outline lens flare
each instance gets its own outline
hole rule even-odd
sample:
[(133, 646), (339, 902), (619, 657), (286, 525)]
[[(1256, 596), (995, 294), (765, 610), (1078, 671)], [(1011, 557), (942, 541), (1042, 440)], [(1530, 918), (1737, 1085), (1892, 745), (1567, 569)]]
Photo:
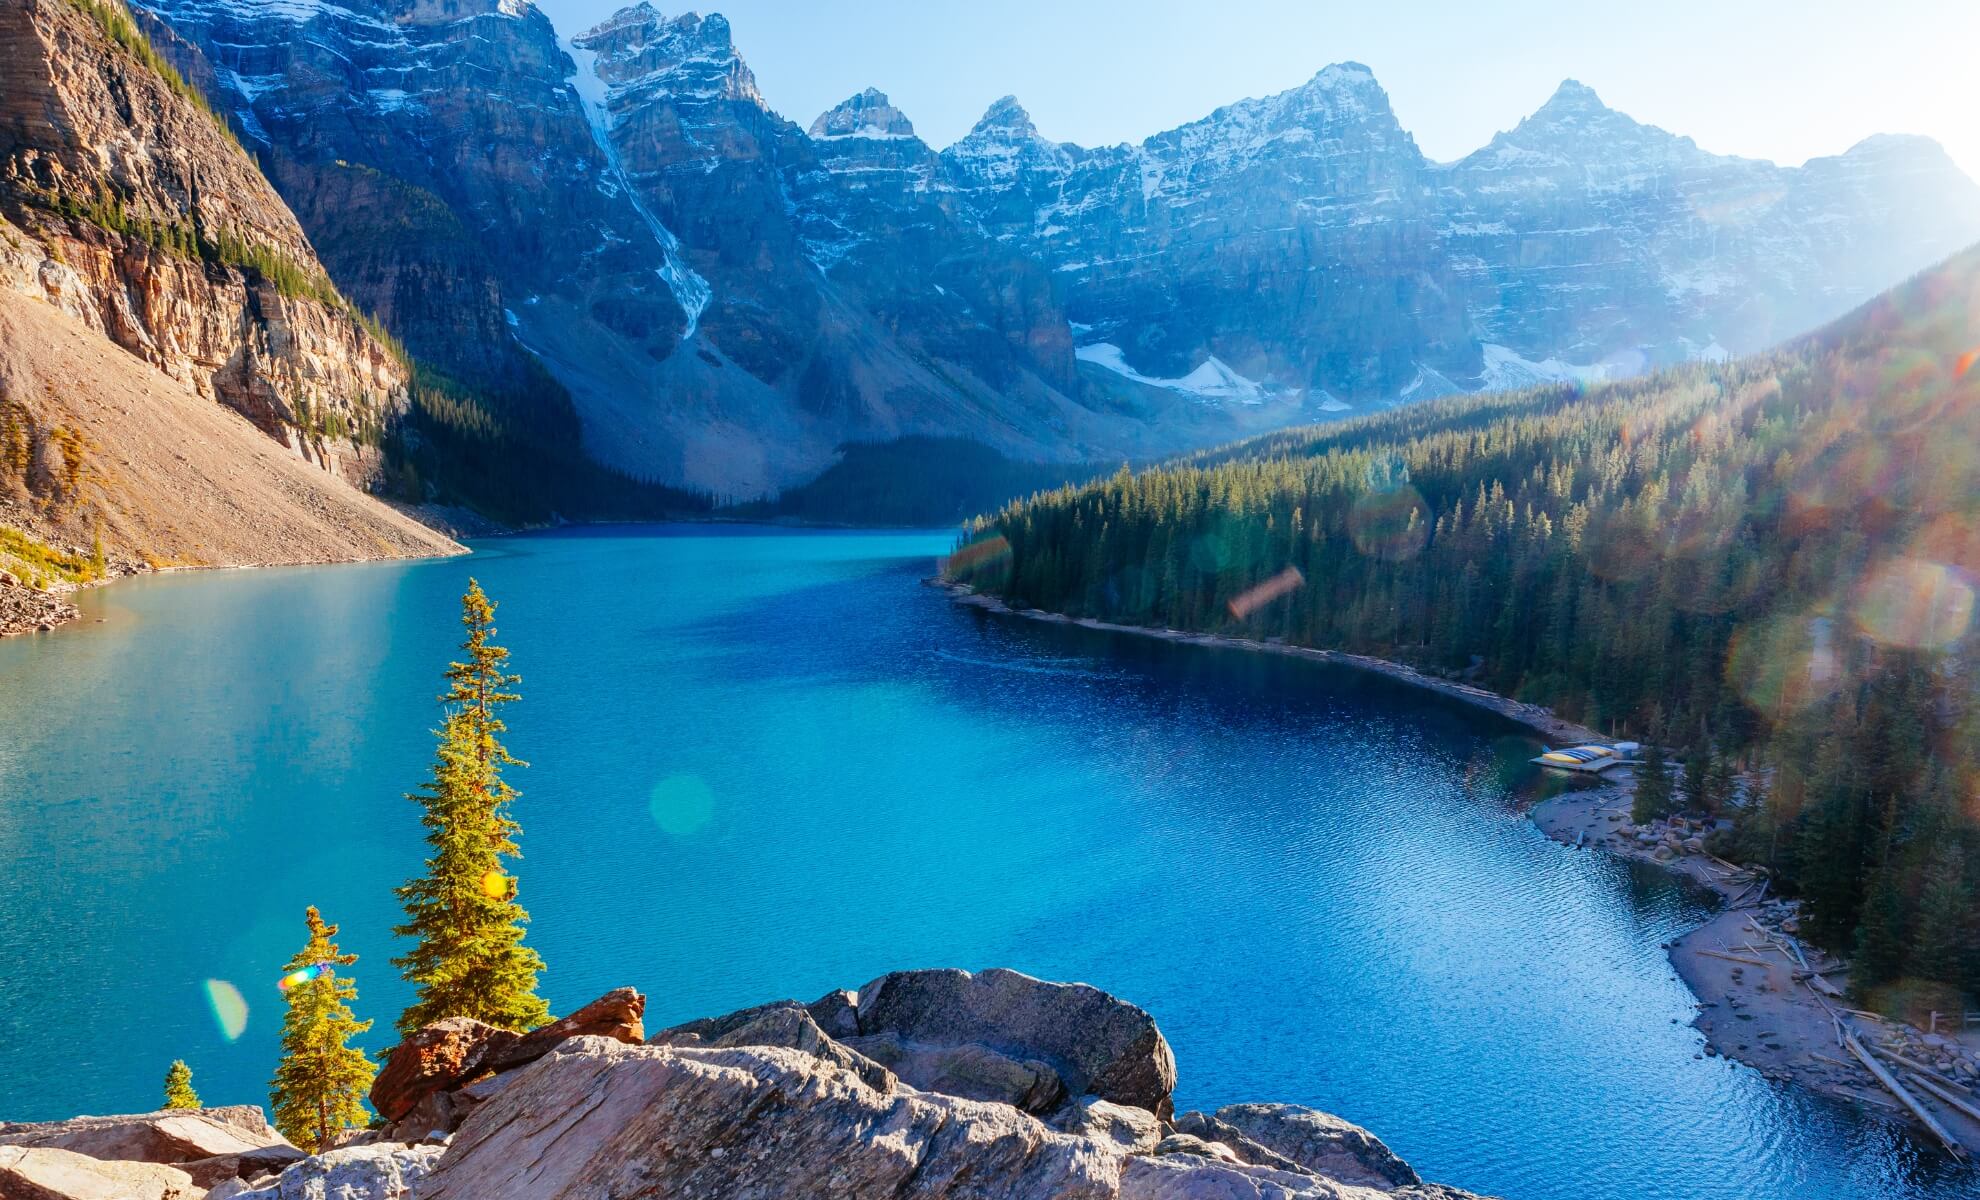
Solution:
[(1660, 555), (1659, 541), (1634, 521), (1612, 520), (1599, 528), (1592, 528), (1583, 536), (1590, 571), (1602, 578), (1615, 582), (1631, 582), (1645, 577), (1655, 567)]
[(707, 784), (697, 776), (677, 773), (655, 784), (650, 794), (649, 809), (653, 819), (663, 832), (675, 837), (684, 837), (697, 832), (711, 821), (714, 810), (714, 796)]
[(491, 869), (483, 874), (480, 881), (481, 889), (488, 898), (500, 900), (510, 898), (511, 880), (505, 873), (498, 869)]
[(333, 965), (328, 962), (318, 962), (292, 972), (278, 980), (278, 989), (285, 993), (295, 987), (314, 980), (329, 977), (333, 971)]
[(1860, 631), (1882, 644), (1923, 649), (1943, 648), (1962, 637), (1970, 625), (1974, 604), (1974, 588), (1960, 572), (1942, 563), (1908, 557), (1891, 560), (1871, 575), (1857, 592), (1852, 614)]
[(1740, 628), (1734, 635), (1726, 662), (1727, 679), (1748, 705), (1765, 718), (1779, 720), (1839, 691), (1842, 680), (1842, 668), (1835, 642), (1834, 622), (1825, 617), (1803, 615)]
[(1415, 557), (1427, 544), (1430, 528), (1428, 507), (1413, 485), (1404, 484), (1389, 489), (1367, 493), (1358, 498), (1348, 513), (1347, 528), (1354, 545), (1364, 555), (1384, 561), (1397, 562)]
[(244, 1031), (248, 1021), (248, 1005), (238, 989), (228, 981), (216, 979), (207, 979), (204, 986), (210, 1009), (223, 1036), (228, 1042), (237, 1041)]
[(1296, 590), (1304, 584), (1304, 576), (1294, 567), (1289, 566), (1265, 581), (1247, 590), (1231, 600), (1228, 606), (1230, 615), (1237, 620), (1243, 620), (1275, 600)]
[(942, 565), (943, 573), (950, 576), (974, 573), (1008, 564), (1011, 557), (1011, 546), (1001, 533), (963, 547), (951, 554)]
[(1980, 350), (1969, 350), (1958, 357), (1955, 363), (1954, 374), (1955, 379), (1963, 379), (1977, 361), (1980, 361)]
[(1218, 527), (1198, 537), (1191, 542), (1189, 550), (1189, 561), (1192, 568), (1206, 574), (1216, 574), (1230, 565), (1234, 559), (1231, 531), (1220, 521)]

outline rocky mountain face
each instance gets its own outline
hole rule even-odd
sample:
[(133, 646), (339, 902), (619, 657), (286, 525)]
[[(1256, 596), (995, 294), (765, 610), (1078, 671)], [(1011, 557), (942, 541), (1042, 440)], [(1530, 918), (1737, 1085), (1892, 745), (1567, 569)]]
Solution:
[(294, 216), (223, 125), (152, 51), (123, 8), (93, 0), (16, 0), (0, 10), (0, 304), (0, 543), (0, 634), (48, 627), (76, 612), (37, 590), (161, 564), (220, 565), (332, 561), (459, 551), (451, 541), (365, 494), (382, 471), (381, 437), (409, 403), (409, 368), (401, 355), (337, 292)]
[(999, 100), (969, 135), (938, 153), (880, 90), (866, 90), (801, 128), (768, 108), (721, 15), (665, 15), (643, 2), (564, 42), (528, 0), (140, 0), (161, 40), (232, 121), (301, 216), (335, 278), (424, 356), (482, 387), (525, 376), (539, 360), (569, 392), (589, 453), (634, 475), (748, 497), (814, 477), (848, 441), (966, 437), (1020, 462), (1150, 458), (1337, 412), (1469, 389), (1621, 375), (1671, 361), (1752, 350), (1815, 325), (1980, 235), (1980, 191), (1928, 140), (1884, 137), (1796, 169), (1720, 156), (1614, 111), (1572, 81), (1533, 116), (1458, 163), (1428, 161), (1365, 66), (1338, 63), (1284, 94), (1240, 102), (1137, 144), (1089, 149), (1044, 138), (1015, 99)]
[[(0, 1126), (0, 1194), (19, 1183), (57, 1200), (115, 1194), (182, 1200), (591, 1200), (611, 1196), (748, 1196), (771, 1200), (948, 1200), (992, 1196), (1015, 1200), (1476, 1200), (1467, 1193), (1427, 1182), (1371, 1133), (1325, 1113), (1289, 1104), (1231, 1104), (1212, 1113), (1174, 1111), (1175, 1058), (1147, 1012), (1087, 985), (1043, 982), (1008, 970), (895, 972), (807, 1004), (786, 1000), (645, 1034), (643, 996), (622, 988), (547, 1027), (520, 1036), (459, 1017), (424, 1027), (391, 1052), (371, 1099), (388, 1124), (318, 1156), (301, 1157), (246, 1109), (218, 1109)], [(100, 1190), (124, 1180), (129, 1192)]]
[(1327, 67), (1302, 87), (1262, 100), (1245, 101), (1137, 145), (1090, 149), (1045, 140), (1013, 98), (1001, 100), (943, 157), (985, 229), (1054, 267), (1087, 359), (1128, 375), (1208, 382), (1234, 374), (1270, 390), (1303, 390), (1318, 411), (1548, 380), (1612, 378), (1670, 362), (1756, 350), (1811, 327), (1980, 237), (1980, 192), (1929, 139), (1882, 137), (1797, 169), (1718, 155), (1606, 107), (1591, 89), (1570, 80), (1533, 116), (1458, 163), (1430, 163), (1401, 128), (1370, 71), (1353, 63)]
[(0, 105), (0, 276), (8, 288), (51, 305), (198, 395), (233, 407), (283, 447), (337, 474), (366, 483), (379, 459), (365, 440), (406, 403), (407, 368), (338, 295), (296, 219), (220, 122), (147, 57), (121, 8), (63, 0), (25, 0), (0, 9), (0, 72), (8, 80)]
[(570, 309), (616, 338), (666, 354), (690, 319), (677, 292), (692, 294), (679, 267), (620, 183), (614, 164), (595, 142), (583, 105), (566, 83), (570, 63), (546, 17), (517, 0), (355, 0), (347, 5), (300, 0), (159, 0), (144, 7), (154, 38), (221, 107), (323, 249), (331, 272), (354, 299), (379, 315), (419, 358), (486, 387), (515, 382), (527, 371), (506, 310), (547, 303)]

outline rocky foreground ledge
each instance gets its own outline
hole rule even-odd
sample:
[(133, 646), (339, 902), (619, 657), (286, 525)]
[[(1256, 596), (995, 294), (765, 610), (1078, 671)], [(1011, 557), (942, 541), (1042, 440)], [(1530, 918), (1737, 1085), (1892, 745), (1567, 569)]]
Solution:
[(1373, 1134), (1324, 1113), (1288, 1104), (1247, 1104), (1174, 1114), (1175, 1059), (1149, 1014), (1088, 985), (1043, 982), (1008, 970), (898, 972), (807, 1004), (783, 1001), (644, 1035), (644, 997), (622, 988), (547, 1027), (522, 1036), (458, 1018), (424, 1027), (393, 1051), (371, 1095), (385, 1125), (320, 1156), (305, 1156), (279, 1139), (251, 1106), (0, 1126), (0, 1197), (69, 1200), (603, 1200), (621, 1197), (893, 1198), (1033, 1200), (1469, 1200), (1469, 1193), (1424, 1182)]

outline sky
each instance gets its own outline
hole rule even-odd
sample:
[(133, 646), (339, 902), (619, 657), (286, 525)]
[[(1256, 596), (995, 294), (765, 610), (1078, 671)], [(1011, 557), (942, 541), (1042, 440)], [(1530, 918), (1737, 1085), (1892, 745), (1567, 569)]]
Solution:
[[(1461, 158), (1541, 105), (1564, 78), (1576, 78), (1640, 121), (1691, 136), (1707, 150), (1790, 163), (1840, 152), (1874, 132), (1920, 133), (1937, 138), (1969, 174), (1980, 179), (1980, 0), (1329, 0), (717, 0), (697, 9), (729, 16), (738, 46), (772, 108), (801, 124), (869, 85), (886, 92), (928, 142), (941, 148), (963, 135), (994, 99), (1015, 93), (1046, 137), (1088, 145), (1133, 141), (1203, 116), (1224, 103), (1294, 87), (1331, 62), (1357, 60), (1374, 69), (1403, 125), (1433, 160)], [(591, 26), (626, 0), (536, 0), (565, 36)], [(687, 8), (653, 0), (669, 16)]]

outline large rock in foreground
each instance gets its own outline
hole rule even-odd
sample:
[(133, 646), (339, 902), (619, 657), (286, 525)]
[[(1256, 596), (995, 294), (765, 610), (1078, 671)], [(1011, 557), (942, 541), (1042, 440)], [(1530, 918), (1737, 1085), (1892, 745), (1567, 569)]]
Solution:
[(419, 1190), (420, 1200), (597, 1200), (621, 1196), (804, 1198), (808, 1200), (957, 1200), (992, 1196), (1006, 1200), (1237, 1200), (1242, 1197), (1343, 1200), (1407, 1200), (1460, 1195), (1439, 1189), (1365, 1187), (1290, 1167), (1260, 1165), (1192, 1138), (1173, 1138), (1150, 1151), (1120, 1137), (1063, 1132), (1010, 1105), (902, 1089), (880, 1092), (851, 1070), (785, 1047), (629, 1046), (595, 1037), (566, 1041), (469, 1117)]
[(170, 1109), (142, 1114), (97, 1117), (85, 1116), (62, 1121), (0, 1124), (0, 1145), (60, 1148), (99, 1159), (178, 1163), (287, 1143), (268, 1123), (260, 1107), (242, 1105), (199, 1109)]
[(199, 1200), (205, 1193), (185, 1171), (165, 1165), (130, 1161), (103, 1161), (60, 1148), (0, 1146), (0, 1198), (7, 1200)]
[[(32, 1123), (0, 1123), (0, 1145), (61, 1150), (101, 1161), (165, 1164), (177, 1167), (199, 1188), (209, 1188), (229, 1178), (246, 1177), (279, 1171), (305, 1156), (270, 1126), (258, 1106), (244, 1105), (101, 1117), (81, 1117), (63, 1121)], [(0, 1200), (11, 1200), (11, 1194), (0, 1189)]]

